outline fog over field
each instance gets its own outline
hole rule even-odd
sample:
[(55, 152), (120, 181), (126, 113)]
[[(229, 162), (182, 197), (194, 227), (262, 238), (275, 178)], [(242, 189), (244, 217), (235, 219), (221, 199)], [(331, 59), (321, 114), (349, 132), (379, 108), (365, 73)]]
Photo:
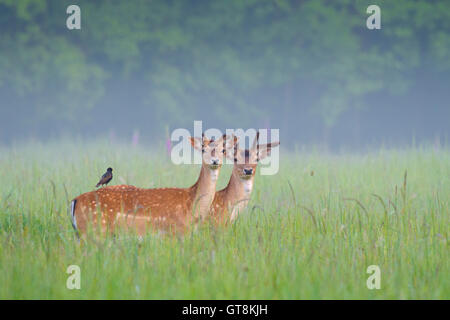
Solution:
[(130, 142), (134, 134), (143, 145), (164, 144), (171, 131), (177, 128), (192, 129), (194, 120), (203, 120), (205, 128), (278, 128), (285, 148), (320, 145), (332, 150), (360, 150), (381, 146), (400, 147), (421, 144), (448, 145), (450, 109), (450, 1), (377, 1), (381, 11), (381, 29), (368, 30), (366, 9), (373, 1), (161, 1), (76, 1), (81, 10), (81, 29), (69, 30), (66, 25), (68, 0), (8, 1), (0, 0), (0, 144), (20, 141), (57, 139), (61, 136), (89, 139), (101, 137)]

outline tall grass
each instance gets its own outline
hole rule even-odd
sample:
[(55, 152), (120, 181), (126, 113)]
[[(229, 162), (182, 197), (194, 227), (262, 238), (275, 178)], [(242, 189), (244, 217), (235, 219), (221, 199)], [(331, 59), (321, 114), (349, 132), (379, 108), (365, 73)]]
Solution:
[[(199, 166), (174, 166), (163, 151), (97, 141), (89, 143), (66, 143), (30, 144), (0, 149), (0, 299), (7, 299), (328, 299), (450, 299), (448, 237), (449, 233), (450, 151), (421, 148), (402, 150), (381, 150), (363, 155), (288, 154), (282, 152), (279, 175), (257, 177), (248, 210), (230, 228), (217, 228), (207, 225), (183, 237), (167, 237), (150, 234), (141, 241), (134, 237), (77, 243), (67, 215), (68, 201), (82, 193), (92, 190), (100, 175), (110, 166), (114, 168), (113, 184), (131, 184), (142, 187), (171, 186), (185, 187), (195, 182), (199, 171)], [(66, 289), (68, 265), (78, 265), (81, 269), (81, 290)], [(381, 290), (368, 290), (366, 268), (377, 264), (381, 270)], [(222, 170), (217, 188), (225, 186), (232, 168), (226, 166)]]

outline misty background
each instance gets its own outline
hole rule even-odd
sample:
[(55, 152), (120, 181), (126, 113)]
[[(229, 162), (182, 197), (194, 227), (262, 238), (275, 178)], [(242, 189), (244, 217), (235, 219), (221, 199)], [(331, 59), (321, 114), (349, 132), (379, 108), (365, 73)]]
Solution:
[[(275, 0), (150, 1), (0, 0), (0, 144), (32, 139), (45, 140), (66, 136), (87, 139), (105, 136), (113, 139), (130, 140), (139, 133), (141, 143), (164, 143), (172, 130), (182, 127), (193, 132), (193, 120), (203, 120), (203, 128), (279, 128), (283, 147), (322, 144), (333, 148), (361, 148), (380, 145), (399, 146), (421, 143), (446, 144), (449, 133), (450, 105), (450, 1), (376, 0), (305, 1)], [(366, 28), (367, 6), (377, 4), (381, 9), (381, 30), (370, 30)], [(66, 9), (72, 3), (81, 7), (81, 30), (68, 30)]]

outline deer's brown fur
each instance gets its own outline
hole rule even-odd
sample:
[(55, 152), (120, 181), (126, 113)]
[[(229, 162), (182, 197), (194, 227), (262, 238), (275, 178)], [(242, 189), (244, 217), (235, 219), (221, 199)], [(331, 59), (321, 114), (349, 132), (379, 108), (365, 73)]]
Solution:
[[(185, 231), (192, 225), (206, 217), (209, 213), (210, 207), (214, 197), (217, 179), (222, 163), (222, 158), (227, 149), (233, 147), (234, 143), (226, 146), (227, 139), (214, 141), (203, 138), (202, 143), (191, 138), (192, 145), (198, 150), (203, 152), (201, 171), (197, 182), (189, 188), (169, 188), (145, 189), (127, 185), (112, 186), (85, 193), (74, 199), (72, 203), (72, 220), (74, 227), (82, 233), (86, 232), (91, 224), (93, 228), (100, 227), (102, 232), (114, 231), (118, 228), (130, 229), (142, 235), (151, 228), (168, 231)], [(213, 159), (218, 164), (211, 165)]]
[[(234, 164), (231, 176), (228, 185), (223, 189), (215, 193), (213, 202), (211, 206), (211, 217), (214, 222), (220, 224), (227, 224), (234, 221), (237, 217), (239, 213), (243, 211), (247, 206), (253, 189), (253, 185), (258, 162), (271, 153), (271, 148), (279, 145), (279, 142), (259, 145), (259, 132), (258, 132), (251, 149), (243, 150), (238, 148), (237, 144), (235, 144), (235, 151), (233, 156)], [(251, 174), (248, 173), (251, 168)], [(226, 157), (230, 157), (228, 153)]]

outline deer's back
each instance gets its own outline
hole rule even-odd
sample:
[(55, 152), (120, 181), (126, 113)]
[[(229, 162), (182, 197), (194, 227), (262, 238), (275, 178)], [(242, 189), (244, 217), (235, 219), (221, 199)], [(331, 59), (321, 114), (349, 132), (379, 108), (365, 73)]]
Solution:
[(174, 188), (144, 189), (128, 185), (114, 186), (106, 187), (93, 191), (85, 193), (74, 199), (75, 204), (74, 215), (76, 219), (77, 228), (83, 232), (85, 231), (89, 222), (92, 222), (94, 226), (101, 222), (102, 229), (107, 228), (114, 230), (118, 227), (136, 228), (139, 233), (143, 233), (150, 225), (159, 229), (165, 229), (173, 227), (180, 228), (185, 228), (190, 222), (192, 210), (191, 189)]

